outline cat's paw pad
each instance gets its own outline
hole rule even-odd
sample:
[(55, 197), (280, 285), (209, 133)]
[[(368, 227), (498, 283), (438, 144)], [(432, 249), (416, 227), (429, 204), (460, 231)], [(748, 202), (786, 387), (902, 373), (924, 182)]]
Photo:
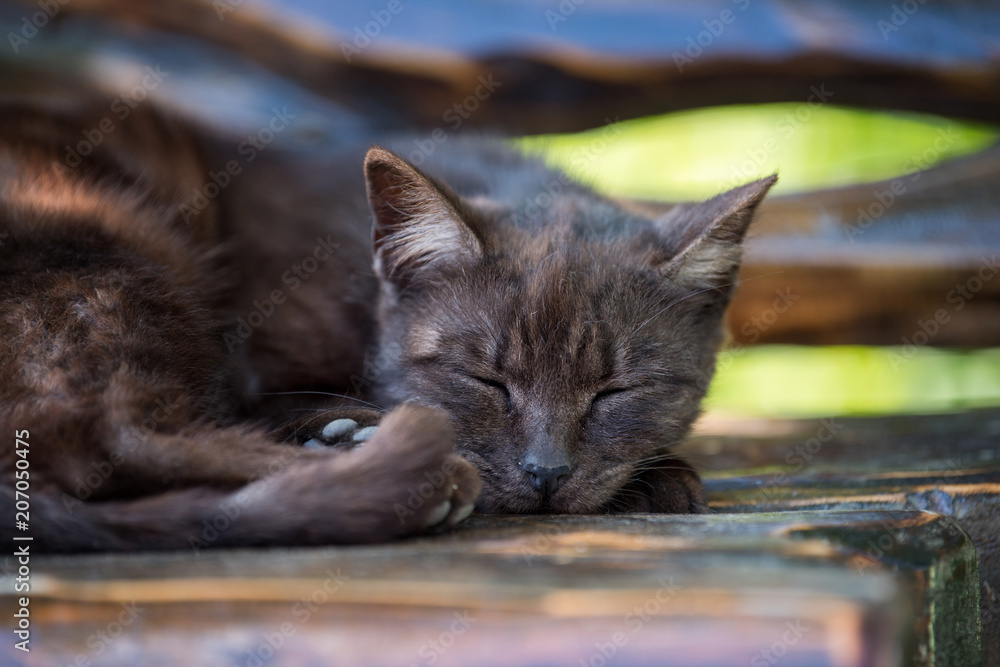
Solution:
[(306, 449), (322, 449), (330, 447), (353, 449), (360, 446), (375, 435), (378, 429), (377, 425), (364, 425), (353, 419), (347, 418), (338, 418), (326, 424), (320, 433), (302, 444)]

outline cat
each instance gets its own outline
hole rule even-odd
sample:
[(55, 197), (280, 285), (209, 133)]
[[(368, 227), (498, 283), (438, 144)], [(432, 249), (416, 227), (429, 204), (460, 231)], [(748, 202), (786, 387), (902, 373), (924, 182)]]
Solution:
[[(383, 147), (361, 146), (319, 154), (273, 146), (250, 155), (201, 130), (143, 107), (85, 151), (74, 150), (87, 128), (100, 127), (100, 104), (53, 111), (8, 104), (0, 115), (0, 427), (8, 443), (0, 454), (0, 493), (6, 508), (0, 535), (30, 534), (36, 550), (65, 552), (374, 542), (455, 526), (475, 509), (489, 513), (702, 512), (706, 508), (699, 476), (668, 448), (685, 437), (700, 408), (722, 339), (722, 316), (734, 289), (746, 229), (775, 176), (751, 183), (701, 203), (680, 205), (656, 217), (566, 182), (549, 205), (527, 214), (523, 205), (558, 174), (496, 140), (455, 137), (418, 166)], [(29, 497), (25, 534), (15, 529), (14, 508), (23, 488)]]

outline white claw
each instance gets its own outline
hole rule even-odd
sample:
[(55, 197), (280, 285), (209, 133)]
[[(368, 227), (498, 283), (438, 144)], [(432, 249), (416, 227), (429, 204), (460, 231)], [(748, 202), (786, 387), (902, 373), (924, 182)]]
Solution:
[(427, 525), (429, 527), (439, 524), (447, 518), (451, 510), (452, 505), (450, 500), (447, 500), (428, 516)]
[(456, 511), (452, 518), (450, 524), (455, 525), (467, 518), (474, 511), (474, 504), (467, 504)]

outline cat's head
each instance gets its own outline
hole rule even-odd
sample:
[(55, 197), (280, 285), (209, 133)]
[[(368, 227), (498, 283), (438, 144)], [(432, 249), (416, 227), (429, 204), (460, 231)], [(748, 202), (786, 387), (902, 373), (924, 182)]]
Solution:
[(755, 208), (776, 177), (742, 186), (703, 203), (679, 206), (658, 219), (634, 214), (582, 188), (567, 185), (534, 221), (513, 222), (519, 211), (483, 193), (462, 197), (385, 149), (372, 148), (365, 165), (369, 198), (374, 216), (374, 266), (381, 283), (379, 314), (383, 366), (378, 379), (382, 400), (389, 404), (412, 400), (446, 410), (452, 418), (459, 452), (479, 467), (485, 485), (477, 507), (486, 512), (593, 512), (612, 508), (615, 496), (642, 467), (642, 462), (683, 438), (697, 415), (712, 374), (722, 335), (721, 319), (736, 282), (744, 236)]

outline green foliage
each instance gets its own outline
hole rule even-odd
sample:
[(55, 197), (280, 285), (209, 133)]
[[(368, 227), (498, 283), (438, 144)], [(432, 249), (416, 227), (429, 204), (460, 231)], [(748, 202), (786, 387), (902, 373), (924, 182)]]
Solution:
[(943, 160), (973, 153), (996, 141), (1000, 135), (995, 127), (928, 115), (896, 113), (804, 104), (773, 104), (765, 105), (713, 107), (623, 122), (612, 133), (605, 128), (574, 134), (541, 136), (519, 139), (516, 143), (528, 152), (543, 155), (549, 164), (566, 170), (573, 177), (609, 195), (664, 201), (706, 198), (728, 188), (778, 171), (781, 177), (775, 191), (785, 193), (889, 179), (924, 168)]
[(907, 412), (920, 413), (951, 411), (975, 407), (1000, 405), (1000, 349), (958, 350), (933, 348), (867, 347), (812, 347), (774, 345), (743, 348), (737, 354), (727, 357), (711, 388), (706, 407), (722, 413), (782, 417), (878, 414)]

